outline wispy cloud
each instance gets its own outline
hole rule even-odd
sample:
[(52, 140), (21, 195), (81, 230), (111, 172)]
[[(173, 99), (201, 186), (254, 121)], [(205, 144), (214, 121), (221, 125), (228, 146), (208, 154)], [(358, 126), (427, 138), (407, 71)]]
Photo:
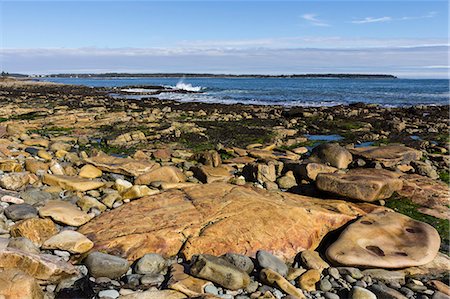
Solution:
[(359, 19), (351, 21), (351, 23), (356, 24), (378, 23), (380, 23), (394, 21), (404, 21), (415, 20), (432, 18), (436, 16), (437, 12), (431, 11), (433, 12), (428, 12), (427, 14), (419, 16), (405, 16), (396, 18), (394, 17), (389, 16), (377, 17), (366, 17), (362, 19)]
[(322, 20), (321, 20), (317, 18), (318, 16), (317, 14), (309, 13), (308, 14), (304, 14), (300, 17), (305, 20), (308, 21), (311, 25), (315, 26), (324, 27), (329, 27), (330, 25)]
[(264, 47), (254, 48), (99, 48), (31, 49), (3, 49), (0, 53), (0, 64), (3, 71), (37, 74), (65, 72), (174, 72), (248, 73), (259, 73), (276, 74), (317, 72), (382, 73), (389, 73), (403, 77), (418, 77), (447, 78), (448, 68), (445, 68), (449, 49), (449, 45), (431, 46), (426, 47), (420, 46), (373, 48), (341, 48), (268, 48)]
[(384, 17), (380, 17), (376, 18), (372, 17), (367, 17), (363, 19), (359, 20), (355, 20), (350, 23), (359, 24), (373, 23), (386, 22), (390, 21), (393, 19), (390, 17), (386, 16)]

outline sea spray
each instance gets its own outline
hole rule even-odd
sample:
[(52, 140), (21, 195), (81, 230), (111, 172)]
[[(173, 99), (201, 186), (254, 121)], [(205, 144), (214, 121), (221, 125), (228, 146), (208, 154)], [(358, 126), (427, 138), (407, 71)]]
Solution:
[(202, 88), (201, 86), (192, 86), (192, 84), (188, 83), (184, 83), (184, 78), (183, 78), (179, 80), (174, 88), (174, 89), (178, 90), (182, 90), (195, 92), (199, 92), (203, 89)]

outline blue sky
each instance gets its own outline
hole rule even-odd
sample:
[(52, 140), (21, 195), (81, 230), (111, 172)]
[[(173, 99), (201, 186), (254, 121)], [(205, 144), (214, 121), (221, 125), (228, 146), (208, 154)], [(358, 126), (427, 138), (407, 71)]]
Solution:
[(334, 72), (390, 73), (405, 77), (446, 77), (448, 72), (448, 1), (237, 1), (10, 1), (0, 0), (1, 69), (12, 72), (36, 73), (121, 71), (128, 72), (201, 72), (224, 73), (262, 73), (279, 74), (283, 73)]

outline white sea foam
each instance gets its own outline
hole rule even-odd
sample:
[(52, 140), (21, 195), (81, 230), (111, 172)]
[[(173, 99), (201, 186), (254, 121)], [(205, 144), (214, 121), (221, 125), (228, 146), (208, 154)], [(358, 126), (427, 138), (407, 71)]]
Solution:
[(126, 89), (121, 89), (122, 92), (135, 93), (139, 93), (154, 92), (154, 90), (141, 88), (130, 88)]
[(185, 83), (183, 79), (181, 79), (176, 85), (175, 87), (171, 86), (169, 87), (176, 90), (180, 90), (196, 92), (200, 92), (203, 88), (204, 87), (198, 86), (193, 86), (193, 85), (189, 83)]

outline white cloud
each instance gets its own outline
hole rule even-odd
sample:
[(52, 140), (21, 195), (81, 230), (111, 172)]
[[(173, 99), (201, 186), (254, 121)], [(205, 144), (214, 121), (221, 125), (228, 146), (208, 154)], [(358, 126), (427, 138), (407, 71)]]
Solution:
[(317, 18), (317, 14), (307, 13), (309, 14), (304, 14), (300, 17), (303, 17), (301, 18), (307, 21), (312, 25), (322, 27), (327, 27), (331, 26), (327, 23)]
[(351, 21), (351, 23), (356, 24), (378, 23), (380, 23), (394, 21), (404, 21), (415, 20), (432, 18), (436, 16), (438, 12), (431, 11), (433, 12), (428, 12), (427, 14), (419, 16), (405, 16), (397, 18), (391, 17), (392, 16), (376, 17), (365, 17), (364, 19), (360, 19)]
[(385, 17), (381, 17), (377, 18), (371, 17), (367, 17), (361, 20), (355, 20), (350, 23), (359, 24), (373, 23), (386, 22), (391, 21), (392, 19), (392, 18), (387, 16)]
[(222, 73), (250, 73), (273, 74), (342, 72), (347, 73), (387, 73), (404, 77), (435, 77), (447, 78), (447, 61), (448, 45), (440, 46), (414, 47), (410, 42), (408, 47), (387, 46), (383, 47), (361, 48), (356, 47), (300, 48), (269, 48), (265, 47), (253, 48), (160, 48), (156, 49), (146, 48), (111, 48), (51, 49), (5, 49), (0, 52), (0, 60), (1, 70), (12, 72), (38, 74), (68, 72), (74, 73), (99, 72), (199, 72)]

